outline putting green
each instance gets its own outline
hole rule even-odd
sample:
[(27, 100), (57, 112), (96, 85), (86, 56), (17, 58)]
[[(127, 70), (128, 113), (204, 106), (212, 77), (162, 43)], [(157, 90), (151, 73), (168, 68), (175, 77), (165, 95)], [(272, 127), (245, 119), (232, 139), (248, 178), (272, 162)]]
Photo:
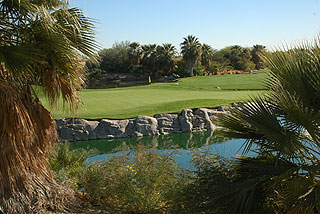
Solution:
[[(140, 115), (152, 115), (156, 113), (173, 112), (180, 112), (183, 108), (214, 107), (221, 105), (226, 105), (243, 100), (251, 96), (264, 93), (264, 86), (262, 82), (267, 76), (266, 72), (259, 72), (261, 73), (251, 75), (247, 74), (218, 76), (212, 76), (185, 78), (181, 79), (177, 82), (173, 83), (159, 83), (143, 86), (106, 89), (84, 89), (79, 92), (84, 104), (79, 110), (76, 116), (58, 109), (51, 110), (55, 118), (68, 117), (74, 116), (80, 118), (96, 119), (99, 118), (111, 118), (115, 119), (130, 118)], [(47, 108), (48, 106), (46, 99), (42, 98), (42, 101)]]

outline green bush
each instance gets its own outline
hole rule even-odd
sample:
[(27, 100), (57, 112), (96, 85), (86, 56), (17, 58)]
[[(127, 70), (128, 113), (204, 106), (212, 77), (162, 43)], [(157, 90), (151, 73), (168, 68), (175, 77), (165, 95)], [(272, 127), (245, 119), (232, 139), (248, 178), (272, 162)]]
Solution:
[(226, 66), (225, 65), (224, 70), (227, 71), (234, 70), (234, 67), (230, 65)]
[(131, 73), (137, 76), (143, 76), (147, 74), (147, 72), (145, 68), (141, 65), (134, 65), (131, 70)]
[(197, 169), (193, 172), (181, 169), (174, 158), (173, 153), (153, 150), (142, 146), (137, 147), (133, 151), (110, 156), (105, 162), (100, 162), (89, 165), (86, 164), (86, 160), (94, 151), (88, 151), (81, 149), (73, 150), (69, 150), (69, 143), (57, 145), (49, 161), (55, 178), (59, 183), (72, 188), (77, 191), (81, 190), (86, 206), (92, 207), (96, 210), (106, 210), (116, 213), (217, 213), (224, 213), (227, 208), (223, 202), (219, 203), (213, 199), (217, 192), (217, 185), (221, 185), (230, 184), (236, 176), (233, 161), (207, 152), (199, 153), (194, 153), (193, 166)]
[(209, 67), (208, 70), (210, 73), (217, 74), (217, 72), (221, 72), (219, 71), (223, 70), (223, 65), (217, 62), (213, 62)]
[(91, 78), (95, 77), (101, 74), (106, 73), (104, 71), (98, 68), (93, 68), (89, 71), (91, 72), (88, 72), (88, 77)]
[(55, 145), (51, 155), (50, 159), (48, 160), (55, 180), (59, 183), (77, 190), (79, 189), (79, 174), (83, 171), (86, 166), (86, 161), (90, 155), (94, 154), (96, 152), (93, 150), (89, 150), (79, 149), (70, 151), (69, 147), (69, 143), (60, 143)]
[(204, 75), (205, 71), (205, 67), (201, 65), (197, 65), (197, 66), (193, 68), (194, 72), (194, 75), (199, 76), (200, 76)]
[(104, 163), (97, 163), (90, 166), (83, 172), (80, 178), (80, 184), (83, 189), (85, 196), (90, 203), (101, 206), (104, 205), (118, 212), (131, 213), (169, 213), (182, 208), (182, 203), (178, 202), (187, 181), (184, 177), (181, 169), (175, 161), (173, 155), (168, 153), (155, 151), (151, 149), (147, 149), (143, 147), (139, 147), (133, 152), (113, 156)]
[(178, 75), (180, 77), (187, 77), (189, 74), (187, 70), (186, 66), (183, 60), (177, 60), (176, 62), (175, 60), (175, 65), (174, 69), (172, 73), (174, 74), (172, 75)]
[(185, 203), (188, 213), (204, 213), (208, 214), (210, 213), (219, 214), (226, 213), (227, 207), (225, 207), (223, 201), (217, 206), (217, 201), (213, 200), (215, 195), (217, 194), (216, 190), (216, 186), (222, 184), (230, 183), (233, 179), (235, 175), (235, 171), (233, 167), (233, 160), (231, 159), (224, 158), (216, 154), (209, 153), (208, 151), (199, 153), (194, 153), (192, 162), (194, 167), (196, 168), (192, 177), (190, 177), (190, 182), (186, 188), (184, 194), (183, 199)]

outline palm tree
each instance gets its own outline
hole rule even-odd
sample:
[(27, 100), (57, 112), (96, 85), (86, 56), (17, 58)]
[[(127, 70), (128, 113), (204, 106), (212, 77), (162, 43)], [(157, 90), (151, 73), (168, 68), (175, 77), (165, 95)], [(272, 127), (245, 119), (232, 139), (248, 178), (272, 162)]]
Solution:
[(208, 70), (209, 67), (213, 57), (214, 52), (211, 46), (207, 44), (203, 44), (202, 46), (201, 63), (205, 68), (205, 70)]
[(189, 35), (183, 39), (185, 40), (180, 44), (181, 46), (181, 53), (183, 57), (183, 59), (186, 64), (191, 77), (193, 76), (193, 68), (201, 54), (201, 45), (197, 38), (196, 37), (192, 35)]
[(266, 56), (265, 61), (271, 70), (270, 76), (267, 83), (269, 89), (265, 98), (258, 97), (254, 98), (248, 103), (243, 103), (233, 110), (232, 114), (224, 115), (219, 124), (227, 128), (226, 134), (232, 137), (238, 137), (247, 139), (244, 145), (244, 154), (250, 150), (254, 150), (257, 155), (253, 157), (242, 155), (235, 161), (235, 178), (213, 187), (213, 203), (223, 205), (232, 213), (261, 213), (269, 211), (271, 213), (320, 213), (320, 133), (320, 42), (319, 37), (314, 44), (305, 43), (289, 49), (280, 50)]
[(132, 42), (131, 44), (130, 42), (128, 53), (129, 60), (132, 66), (139, 65), (140, 63), (140, 62), (142, 55), (142, 50), (140, 44), (136, 42)]
[(256, 69), (260, 69), (263, 68), (263, 61), (261, 57), (260, 56), (264, 54), (266, 51), (266, 47), (262, 45), (254, 45), (251, 52), (251, 56), (252, 56), (251, 60), (255, 63), (256, 67)]
[(60, 98), (67, 104), (69, 103), (72, 110), (76, 110), (79, 103), (79, 98), (76, 93), (76, 89), (82, 88), (85, 73), (83, 67), (86, 57), (96, 62), (96, 50), (97, 46), (94, 39), (94, 27), (92, 20), (84, 16), (80, 9), (74, 8), (69, 8), (67, 1), (59, 0), (42, 1), (20, 0), (1, 0), (0, 5), (0, 92), (2, 100), (0, 104), (0, 210), (5, 213), (28, 213), (48, 209), (53, 210), (63, 208), (64, 202), (69, 200), (67, 196), (73, 197), (72, 192), (56, 184), (51, 175), (47, 162), (47, 157), (51, 144), (57, 140), (54, 120), (49, 112), (42, 105), (37, 95), (36, 86), (40, 86), (48, 99), (51, 106), (55, 106)]
[(162, 44), (162, 46), (158, 46), (157, 49), (158, 61), (158, 65), (159, 69), (164, 71), (166, 75), (169, 75), (172, 70), (173, 70), (175, 64), (173, 59), (176, 53), (176, 49), (172, 44), (166, 43), (167, 44)]
[(157, 54), (156, 49), (157, 51), (157, 45), (155, 44), (151, 44), (147, 45), (144, 45), (140, 48), (142, 48), (142, 54), (141, 65), (143, 65), (146, 69), (150, 76), (151, 75), (155, 75), (155, 72), (156, 74), (158, 69), (157, 66)]

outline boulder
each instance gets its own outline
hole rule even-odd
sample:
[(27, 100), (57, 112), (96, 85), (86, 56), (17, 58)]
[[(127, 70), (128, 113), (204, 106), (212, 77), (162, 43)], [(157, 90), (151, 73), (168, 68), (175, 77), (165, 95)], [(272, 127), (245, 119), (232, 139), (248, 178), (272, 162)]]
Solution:
[(57, 131), (61, 141), (74, 141), (74, 134), (72, 129), (68, 127), (63, 127), (58, 130)]
[(228, 113), (228, 108), (221, 106), (216, 110), (212, 110), (201, 108), (195, 110), (187, 109), (182, 110), (180, 115), (167, 113), (155, 114), (154, 117), (146, 116), (139, 116), (134, 119), (115, 120), (103, 119), (100, 122), (96, 121), (90, 121), (83, 119), (74, 119), (64, 118), (56, 120), (56, 125), (57, 131), (62, 141), (77, 141), (99, 139), (130, 137), (139, 137), (149, 135), (154, 135), (174, 133), (188, 132), (201, 131), (205, 130), (214, 131), (217, 127), (211, 122), (220, 114), (224, 114)]
[(97, 127), (99, 122), (97, 121), (88, 121), (84, 119), (78, 119), (62, 118), (64, 119), (60, 119), (56, 120), (56, 125), (57, 131), (60, 137), (61, 141), (77, 141), (84, 140), (95, 139), (94, 136), (89, 137), (90, 135), (93, 131)]
[(179, 116), (179, 122), (181, 126), (181, 131), (184, 132), (191, 132), (193, 127), (192, 123), (190, 121), (192, 120), (193, 114), (191, 109), (183, 109), (180, 115)]
[(94, 131), (94, 135), (95, 134), (97, 139), (101, 139), (117, 137), (128, 137), (128, 136), (126, 132), (126, 128), (129, 123), (129, 120), (116, 120), (102, 119), (99, 123), (99, 124)]
[(134, 137), (143, 137), (143, 134), (139, 132), (135, 131), (132, 135)]
[(136, 133), (135, 124), (135, 119), (129, 119), (129, 121), (125, 129), (125, 132), (129, 137), (136, 136), (135, 131)]
[(139, 133), (140, 133), (145, 136), (150, 135), (159, 135), (158, 126), (158, 122), (155, 118), (148, 116), (137, 116), (134, 123), (135, 125), (135, 130)]
[(217, 111), (226, 112), (226, 111), (230, 111), (231, 108), (228, 106), (218, 106), (217, 109)]
[(55, 120), (56, 126), (57, 131), (59, 132), (59, 130), (63, 128), (64, 126), (65, 128), (66, 121), (69, 119), (65, 118), (60, 118), (62, 119), (57, 119)]
[(222, 112), (225, 111), (224, 108), (224, 106), (219, 106), (216, 108), (218, 109), (216, 110), (221, 112), (222, 110)]
[(178, 115), (177, 114), (173, 114), (164, 113), (160, 114), (156, 114), (153, 116), (157, 119), (158, 123), (158, 129), (160, 134), (178, 133), (181, 132), (181, 127), (179, 121)]
[(212, 123), (208, 114), (208, 109), (202, 108), (200, 108), (194, 111), (194, 115), (198, 116), (198, 119), (200, 120), (201, 128), (199, 129), (203, 130), (214, 131), (216, 128), (216, 126)]

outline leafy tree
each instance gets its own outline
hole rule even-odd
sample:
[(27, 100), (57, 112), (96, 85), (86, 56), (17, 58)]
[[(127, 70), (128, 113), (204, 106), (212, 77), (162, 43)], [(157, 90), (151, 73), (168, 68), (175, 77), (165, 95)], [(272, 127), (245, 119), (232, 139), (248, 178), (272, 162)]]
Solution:
[(264, 67), (263, 59), (260, 57), (265, 54), (266, 50), (265, 48), (266, 48), (265, 46), (261, 45), (254, 45), (252, 49), (251, 56), (252, 54), (252, 56), (251, 60), (255, 63), (255, 67), (256, 69), (260, 69)]
[(211, 46), (207, 44), (203, 44), (202, 46), (201, 63), (205, 68), (205, 70), (209, 70), (208, 69), (212, 61), (213, 56), (214, 52), (212, 47)]
[(196, 37), (192, 35), (189, 35), (183, 39), (185, 40), (180, 44), (181, 46), (181, 53), (182, 55), (191, 77), (193, 76), (193, 68), (195, 65), (201, 54), (201, 45), (197, 38)]
[(41, 104), (33, 85), (41, 86), (51, 106), (55, 105), (60, 98), (66, 103), (70, 103), (73, 110), (79, 105), (79, 99), (75, 90), (82, 87), (84, 76), (83, 61), (85, 57), (95, 61), (95, 53), (97, 46), (94, 39), (94, 28), (92, 20), (83, 15), (82, 11), (76, 8), (70, 8), (67, 1), (58, 0), (42, 1), (20, 0), (1, 0), (0, 5), (0, 93), (2, 100), (0, 104), (0, 207), (3, 213), (29, 213), (49, 209), (53, 210), (62, 209), (65, 203), (73, 198), (73, 193), (58, 185), (52, 178), (47, 161), (47, 155), (51, 144), (57, 140), (57, 136), (54, 121), (50, 114)]
[(224, 115), (219, 124), (227, 128), (226, 134), (232, 137), (238, 137), (248, 139), (244, 145), (244, 154), (251, 150), (255, 151), (257, 155), (253, 157), (245, 156), (238, 157), (235, 163), (235, 177), (230, 180), (226, 179), (218, 185), (213, 186), (211, 203), (229, 208), (227, 213), (319, 213), (320, 207), (320, 162), (319, 158), (320, 140), (320, 75), (319, 71), (320, 65), (320, 42), (318, 38), (314, 44), (303, 44), (291, 49), (281, 50), (268, 55), (265, 60), (272, 73), (267, 82), (269, 89), (265, 99), (258, 97), (254, 98), (248, 103), (242, 103), (229, 115)]
[(108, 49), (104, 49), (99, 52), (99, 55), (101, 59), (100, 66), (99, 68), (107, 72), (114, 73), (128, 73), (129, 71), (130, 60), (129, 58), (130, 42), (126, 41), (124, 42), (116, 43), (112, 46), (113, 47)]
[(174, 59), (174, 64), (175, 64), (174, 66), (173, 75), (180, 77), (187, 77), (189, 75), (187, 69), (186, 65), (185, 65), (184, 61), (179, 58), (175, 58), (177, 59)]
[(225, 68), (231, 68), (229, 69), (233, 70), (233, 68), (230, 63), (230, 59), (231, 51), (230, 47), (226, 47), (228, 48), (224, 48), (218, 51), (215, 51), (212, 57), (213, 63), (212, 61), (212, 65), (208, 68), (213, 72), (215, 73), (219, 72), (222, 72), (227, 69)]
[(214, 52), (213, 57), (213, 61), (218, 62), (222, 64), (230, 64), (230, 60), (231, 50), (232, 52), (231, 47), (228, 47), (224, 48), (220, 50)]
[(244, 48), (240, 46), (236, 45), (230, 47), (231, 51), (230, 56), (229, 54), (230, 63), (235, 69), (239, 70), (248, 71), (254, 69), (255, 66), (251, 60), (250, 62), (251, 56), (251, 52), (249, 48)]

